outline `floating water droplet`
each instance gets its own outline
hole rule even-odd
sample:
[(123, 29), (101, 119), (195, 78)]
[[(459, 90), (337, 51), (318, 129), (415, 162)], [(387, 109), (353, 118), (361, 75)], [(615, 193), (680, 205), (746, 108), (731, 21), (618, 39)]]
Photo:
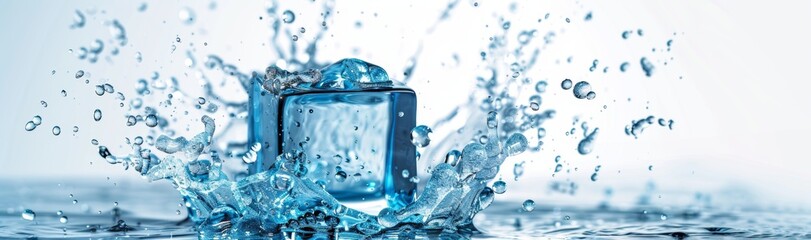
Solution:
[(532, 212), (535, 208), (535, 203), (533, 200), (529, 199), (528, 199), (524, 201), (522, 205), (523, 210), (527, 212)]
[(299, 37), (297, 35), (293, 35), (292, 38), (293, 41), (297, 41)]
[(139, 50), (137, 53), (136, 51), (135, 58), (135, 59), (137, 63), (141, 63), (143, 59), (142, 54)]
[(506, 30), (510, 28), (511, 26), (511, 22), (507, 21), (503, 23), (502, 28)]
[(570, 79), (566, 79), (562, 81), (561, 86), (564, 90), (567, 90), (571, 88), (572, 86), (572, 81)]
[(25, 220), (31, 221), (35, 220), (36, 214), (35, 212), (29, 209), (26, 209), (22, 212), (21, 217)]
[(127, 120), (126, 125), (129, 126), (133, 126), (137, 123), (137, 119), (133, 116), (131, 115), (127, 117)]
[(540, 139), (545, 137), (546, 133), (546, 132), (545, 128), (538, 128), (537, 131), (537, 137)]
[(530, 98), (530, 107), (533, 111), (537, 111), (540, 109), (540, 105), (542, 101), (541, 97), (539, 95), (535, 95), (531, 97)]
[(519, 133), (515, 133), (509, 137), (505, 143), (505, 151), (508, 156), (514, 156), (523, 152), (527, 149), (528, 145), (528, 141), (524, 135)]
[(568, 220), (567, 221), (571, 219), (570, 216), (566, 215), (564, 218), (564, 220)]
[(652, 165), (649, 165), (648, 168), (649, 171), (652, 171), (653, 167)]
[(585, 155), (591, 153), (593, 149), (593, 145), (594, 139), (599, 131), (599, 128), (595, 128), (594, 130), (579, 142), (578, 147), (578, 151), (581, 155)]
[(116, 39), (121, 46), (122, 46), (126, 45), (127, 41), (128, 41), (125, 30), (121, 23), (116, 20), (114, 20), (110, 23), (109, 27), (109, 31), (112, 36)]
[(493, 191), (497, 194), (502, 194), (506, 192), (506, 182), (500, 180), (493, 183)]
[(61, 223), (66, 224), (68, 223), (68, 217), (66, 216), (61, 216), (59, 220)]
[(78, 70), (75, 74), (75, 78), (78, 79), (84, 76), (85, 72), (82, 70)]
[(96, 85), (95, 88), (95, 92), (98, 96), (102, 96), (105, 92), (104, 87), (103, 85)]
[(596, 98), (596, 93), (592, 91), (590, 92), (586, 95), (586, 99), (589, 100), (594, 100), (592, 99)]
[(665, 214), (661, 214), (660, 217), (661, 220), (664, 221), (668, 219), (668, 216)]
[(590, 178), (592, 182), (593, 181), (595, 182), (597, 181), (598, 173), (596, 173), (596, 172), (592, 174)]
[(27, 131), (31, 131), (35, 129), (37, 125), (32, 121), (28, 121), (25, 125), (25, 130)]
[(145, 120), (145, 124), (150, 127), (154, 127), (157, 126), (158, 122), (157, 117), (153, 114), (148, 114)]
[(303, 33), (301, 34), (305, 33), (306, 29), (303, 27), (300, 28), (300, 33)]
[(52, 130), (53, 135), (57, 136), (60, 135), (61, 131), (61, 128), (58, 126), (54, 126)]
[(292, 23), (295, 21), (296, 17), (294, 13), (290, 10), (286, 10), (283, 12), (283, 16), (282, 21), (285, 23)]
[(513, 170), (514, 176), (516, 181), (517, 179), (523, 175), (524, 171), (524, 162), (520, 162), (522, 163), (515, 163)]
[(640, 64), (642, 68), (642, 69), (647, 77), (651, 77), (654, 71), (654, 67), (653, 63), (649, 61), (646, 57), (642, 57), (640, 60)]
[(554, 171), (556, 173), (561, 171), (562, 170), (562, 166), (561, 164), (557, 164)]
[(461, 158), (462, 153), (460, 151), (456, 150), (450, 150), (446, 155), (445, 159), (445, 163), (446, 163), (452, 166), (456, 166)]
[(85, 25), (86, 21), (85, 15), (80, 11), (79, 10), (75, 10), (74, 14), (73, 23), (70, 27), (73, 28), (81, 28)]
[(189, 8), (188, 7), (181, 9), (178, 13), (178, 17), (181, 22), (187, 25), (194, 23), (195, 19), (195, 13)]
[(541, 93), (545, 92), (546, 88), (548, 84), (546, 81), (540, 81), (536, 83), (535, 88), (536, 92)]
[(430, 128), (424, 125), (422, 125), (415, 127), (411, 132), (411, 140), (414, 145), (421, 148), (424, 147), (428, 146), (430, 143), (430, 139), (429, 135), (432, 131)]
[(206, 99), (202, 97), (199, 97), (198, 100), (198, 104), (201, 105), (205, 104), (206, 103)]
[(55, 213), (59, 216), (63, 215), (63, 211), (59, 210)]
[(79, 130), (78, 126), (73, 126), (73, 132), (75, 133), (79, 131)]
[(580, 81), (574, 85), (573, 93), (576, 98), (580, 99), (584, 99), (591, 90), (591, 87), (589, 83), (585, 81)]
[(403, 117), (404, 116), (404, 112), (398, 112), (398, 117)]
[(61, 90), (61, 92), (60, 92), (63, 97), (66, 97), (67, 96), (67, 92), (65, 90)]
[(334, 175), (336, 181), (340, 182), (344, 182), (348, 176), (346, 172), (342, 171), (338, 171), (337, 173), (336, 171), (335, 177)]
[(47, 108), (48, 105), (47, 102), (43, 101), (40, 101), (41, 105), (45, 108)]
[(99, 121), (102, 119), (102, 113), (100, 109), (95, 109), (97, 110), (94, 110), (93, 116), (94, 120), (98, 122)]
[(409, 178), (410, 174), (409, 170), (405, 169), (402, 172), (402, 177), (405, 178)]

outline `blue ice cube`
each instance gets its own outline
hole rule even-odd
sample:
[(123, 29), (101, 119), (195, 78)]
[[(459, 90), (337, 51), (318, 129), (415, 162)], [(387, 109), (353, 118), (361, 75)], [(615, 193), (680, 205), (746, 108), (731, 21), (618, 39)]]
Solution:
[[(411, 179), (416, 172), (416, 150), (410, 139), (410, 132), (416, 122), (416, 95), (412, 89), (392, 84), (383, 69), (356, 59), (346, 59), (320, 70), (319, 82), (308, 82), (305, 87), (294, 87), (271, 93), (256, 83), (251, 95), (250, 141), (261, 143), (263, 147), (251, 167), (252, 174), (272, 168), (278, 154), (302, 151), (310, 161), (306, 177), (325, 186), (327, 191), (343, 202), (385, 202), (388, 207), (397, 209), (413, 201), (418, 187)], [(284, 77), (300, 80), (302, 77), (291, 77), (285, 72)], [(367, 210), (373, 212), (385, 206), (380, 206), (376, 209), (369, 209), (367, 204)], [(405, 176), (404, 169), (412, 175)], [(278, 83), (278, 87), (289, 83)]]

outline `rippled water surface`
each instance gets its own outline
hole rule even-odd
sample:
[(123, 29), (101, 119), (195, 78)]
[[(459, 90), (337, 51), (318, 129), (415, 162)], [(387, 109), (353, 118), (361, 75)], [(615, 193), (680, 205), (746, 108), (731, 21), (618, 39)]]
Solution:
[[(694, 210), (678, 209), (664, 209), (642, 206), (619, 208), (588, 206), (553, 206), (539, 203), (532, 212), (520, 211), (521, 203), (496, 200), (491, 207), (479, 214), (474, 222), (481, 232), (469, 236), (474, 239), (545, 238), (681, 238), (728, 239), (751, 238), (811, 238), (811, 213), (769, 209)], [(161, 184), (115, 183), (111, 181), (106, 184), (76, 182), (60, 183), (3, 183), (0, 191), (6, 198), (0, 200), (0, 205), (4, 210), (0, 215), (0, 238), (113, 238), (117, 237), (194, 239), (198, 236), (191, 222), (183, 220), (186, 214), (185, 210), (179, 207), (180, 196), (167, 185)], [(24, 220), (20, 215), (25, 208), (33, 210), (37, 215), (34, 221)], [(442, 236), (436, 233), (423, 233), (417, 238), (437, 238)], [(66, 223), (61, 223), (57, 214), (60, 210), (70, 220)], [(121, 201), (120, 205), (116, 208), (115, 201)], [(117, 224), (121, 219), (126, 226)], [(37, 191), (43, 188), (50, 191)]]

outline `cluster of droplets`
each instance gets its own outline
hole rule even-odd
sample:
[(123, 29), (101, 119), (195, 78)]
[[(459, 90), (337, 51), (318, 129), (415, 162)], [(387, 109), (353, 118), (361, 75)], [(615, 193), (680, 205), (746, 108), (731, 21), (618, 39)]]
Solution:
[(655, 116), (651, 115), (650, 116), (643, 118), (631, 121), (631, 123), (625, 127), (625, 131), (626, 135), (631, 136), (638, 138), (641, 133), (649, 126), (653, 126), (658, 125), (662, 127), (666, 127), (672, 131), (675, 121), (671, 119), (658, 118), (658, 120)]

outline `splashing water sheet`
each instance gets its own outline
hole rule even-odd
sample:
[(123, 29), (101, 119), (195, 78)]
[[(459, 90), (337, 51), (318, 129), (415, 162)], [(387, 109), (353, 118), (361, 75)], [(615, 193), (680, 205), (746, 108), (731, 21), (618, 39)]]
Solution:
[[(661, 95), (676, 98), (686, 97), (650, 83), (677, 84), (686, 73), (680, 69), (679, 44), (690, 36), (676, 26), (621, 21), (617, 9), (590, 2), (569, 2), (552, 5), (519, 1), (375, 2), (318, 1), (265, 1), (253, 3), (209, 2), (85, 2), (49, 10), (61, 17), (47, 20), (60, 28), (42, 42), (65, 50), (45, 54), (59, 60), (56, 65), (32, 65), (36, 78), (48, 78), (48, 85), (24, 102), (26, 116), (10, 130), (28, 137), (11, 144), (40, 145), (26, 154), (26, 160), (44, 166), (50, 161), (68, 162), (65, 178), (48, 172), (0, 182), (0, 238), (98, 238), (303, 239), (626, 238), (811, 238), (811, 215), (808, 211), (736, 202), (748, 192), (690, 188), (695, 179), (678, 188), (678, 182), (696, 175), (673, 167), (671, 175), (655, 149), (666, 149), (696, 125), (677, 125), (685, 112), (670, 109)], [(40, 151), (77, 141), (55, 159), (45, 159)]]

